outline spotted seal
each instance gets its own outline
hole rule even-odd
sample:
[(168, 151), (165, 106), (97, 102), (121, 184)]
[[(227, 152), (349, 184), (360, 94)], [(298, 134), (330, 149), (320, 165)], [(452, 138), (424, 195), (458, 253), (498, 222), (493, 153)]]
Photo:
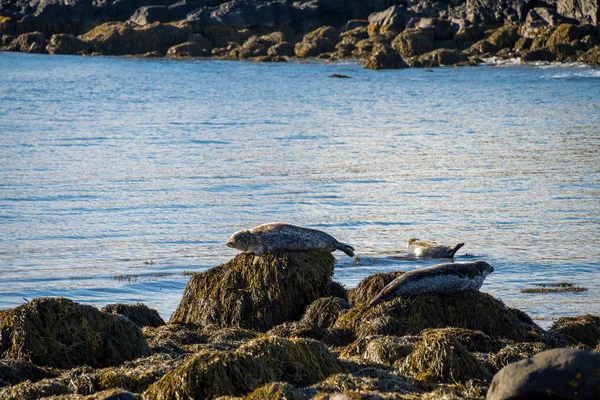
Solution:
[(465, 243), (459, 243), (453, 246), (446, 246), (433, 242), (412, 238), (408, 240), (407, 248), (408, 254), (416, 257), (431, 258), (452, 258), (459, 249), (464, 246)]
[(261, 255), (268, 252), (279, 251), (284, 250), (293, 251), (325, 250), (331, 252), (337, 250), (341, 250), (349, 256), (354, 256), (354, 248), (348, 245), (339, 242), (329, 234), (318, 230), (306, 228), (284, 223), (268, 223), (254, 227), (249, 230), (239, 231), (233, 234), (230, 239), (226, 242), (226, 246), (257, 255)]
[(401, 275), (390, 283), (378, 294), (370, 302), (371, 306), (391, 299), (395, 297), (404, 297), (424, 293), (452, 294), (472, 289), (477, 290), (481, 287), (486, 276), (493, 272), (494, 268), (485, 261), (477, 260), (472, 262), (462, 262), (441, 264), (408, 272)]

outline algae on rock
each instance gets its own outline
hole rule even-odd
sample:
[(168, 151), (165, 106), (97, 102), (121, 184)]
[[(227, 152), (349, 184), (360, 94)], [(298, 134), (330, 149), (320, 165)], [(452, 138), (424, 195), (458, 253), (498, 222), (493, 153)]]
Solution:
[(204, 326), (214, 325), (224, 327), (240, 327), (264, 332), (275, 326), (287, 321), (299, 320), (309, 304), (326, 294), (329, 288), (335, 260), (330, 252), (292, 252), (270, 253), (259, 256), (242, 252), (229, 262), (192, 276), (186, 287), (182, 300), (171, 318), (169, 323), (190, 324)]
[(102, 308), (100, 311), (109, 313), (123, 315), (129, 319), (140, 328), (144, 326), (159, 327), (157, 326), (166, 325), (164, 321), (160, 316), (156, 309), (152, 309), (141, 303), (135, 304), (127, 304), (118, 303), (114, 304), (109, 304)]

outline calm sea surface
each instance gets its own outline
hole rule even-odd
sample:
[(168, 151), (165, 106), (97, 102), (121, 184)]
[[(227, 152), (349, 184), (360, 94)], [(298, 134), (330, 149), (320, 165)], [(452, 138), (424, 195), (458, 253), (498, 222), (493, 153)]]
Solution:
[[(266, 222), (284, 221), (324, 230), (357, 249), (358, 261), (337, 252), (335, 279), (352, 288), (365, 276), (381, 271), (410, 270), (438, 263), (403, 259), (407, 238), (416, 237), (450, 244), (466, 242), (456, 261), (484, 259), (496, 267), (481, 289), (526, 312), (546, 326), (557, 316), (600, 312), (600, 70), (577, 66), (491, 65), (471, 68), (415, 69), (382, 72), (363, 70), (360, 65), (303, 63), (271, 64), (199, 60), (185, 61), (36, 55), (0, 53), (0, 309), (14, 307), (38, 296), (63, 296), (99, 306), (116, 302), (144, 302), (168, 318), (178, 304), (187, 281), (184, 271), (201, 271), (230, 259), (236, 252), (223, 245), (232, 232)], [(588, 288), (584, 293), (524, 294), (520, 290), (551, 282), (568, 282)], [(333, 73), (349, 75), (351, 79), (329, 79)]]

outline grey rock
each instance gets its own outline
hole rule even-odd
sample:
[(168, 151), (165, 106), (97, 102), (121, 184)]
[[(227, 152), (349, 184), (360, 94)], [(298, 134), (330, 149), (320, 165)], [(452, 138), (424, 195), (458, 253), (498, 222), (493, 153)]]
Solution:
[(449, 21), (445, 19), (433, 18), (421, 18), (415, 27), (422, 29), (428, 29), (433, 31), (433, 36), (435, 41), (442, 41), (447, 40), (453, 38), (458, 29), (455, 30), (455, 26)]
[(558, 0), (557, 8), (558, 13), (566, 17), (575, 19), (581, 23), (596, 25), (600, 25), (600, 0)]
[(507, 365), (494, 376), (486, 398), (488, 400), (523, 399), (542, 398), (579, 399), (597, 399), (600, 394), (600, 353), (590, 351), (562, 348), (557, 348), (540, 353), (530, 358)]
[(51, 37), (48, 45), (45, 49), (51, 54), (76, 54), (85, 50), (89, 50), (89, 45), (78, 38), (72, 35), (66, 34), (56, 34)]
[(469, 21), (476, 23), (494, 25), (500, 25), (506, 23), (516, 23), (524, 20), (528, 12), (532, 7), (533, 0), (466, 0), (466, 16)]
[(391, 30), (400, 32), (405, 29), (407, 20), (406, 12), (404, 7), (396, 5), (394, 5), (383, 11), (379, 12), (372, 13), (368, 18), (369, 24), (375, 25), (380, 28), (386, 28), (383, 30)]
[(133, 14), (129, 20), (139, 25), (147, 25), (156, 22), (169, 22), (170, 20), (169, 8), (165, 6), (145, 6), (137, 9)]

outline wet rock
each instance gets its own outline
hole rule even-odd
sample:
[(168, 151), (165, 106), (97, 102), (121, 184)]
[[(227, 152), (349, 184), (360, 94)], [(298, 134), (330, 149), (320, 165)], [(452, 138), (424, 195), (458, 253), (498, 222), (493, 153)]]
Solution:
[(515, 44), (520, 37), (518, 32), (519, 30), (518, 26), (512, 25), (506, 25), (495, 30), (487, 39), (491, 44), (495, 46), (499, 49), (506, 48), (513, 48)]
[(597, 0), (557, 0), (557, 10), (559, 14), (566, 17), (575, 19), (581, 23), (585, 24), (600, 25), (600, 2)]
[(264, 56), (266, 56), (278, 58), (279, 54), (268, 54), (269, 48), (281, 43), (285, 42), (286, 38), (282, 32), (274, 32), (270, 34), (261, 36), (255, 35), (251, 36), (243, 45), (231, 52), (230, 58), (235, 59), (243, 59)]
[(389, 31), (394, 31), (399, 32), (403, 31), (406, 25), (407, 19), (405, 8), (399, 5), (394, 5), (383, 11), (373, 13), (368, 17), (369, 25), (369, 31), (370, 35), (379, 34)]
[(566, 43), (560, 43), (554, 44), (547, 47), (554, 56), (556, 61), (563, 62), (574, 61), (576, 57), (575, 57), (577, 53), (577, 49), (573, 45)]
[(314, 324), (306, 321), (295, 321), (293, 322), (288, 322), (275, 326), (266, 333), (270, 335), (289, 338), (308, 338), (321, 340), (325, 331)]
[(459, 48), (463, 49), (467, 48), (484, 37), (484, 30), (481, 26), (477, 25), (470, 25), (463, 27), (455, 34), (454, 39), (456, 41)]
[(156, 309), (152, 309), (141, 303), (133, 304), (127, 304), (117, 303), (107, 305), (100, 310), (103, 312), (116, 314), (125, 316), (140, 328), (145, 326), (156, 327), (166, 324), (160, 316)]
[(539, 398), (582, 399), (595, 399), (600, 391), (600, 375), (596, 374), (600, 366), (600, 353), (582, 350), (560, 348), (543, 352), (529, 359), (510, 364), (505, 367), (494, 376), (486, 398), (489, 400)]
[(433, 39), (432, 35), (429, 31), (425, 31), (418, 29), (407, 29), (396, 37), (392, 43), (392, 47), (398, 51), (402, 57), (407, 57), (418, 56), (429, 52), (433, 50)]
[(9, 312), (0, 324), (0, 357), (10, 359), (23, 359), (39, 365), (63, 368), (69, 368), (80, 365), (104, 366), (115, 365), (127, 360), (150, 354), (150, 350), (140, 330), (129, 320), (121, 316), (101, 312), (92, 306), (81, 305), (65, 298), (38, 298)]
[(11, 51), (17, 51), (29, 53), (46, 53), (46, 49), (47, 43), (44, 36), (41, 32), (32, 32), (30, 33), (25, 33), (21, 34), (9, 44), (6, 50)]
[(600, 66), (600, 46), (596, 46), (588, 51), (584, 54), (578, 58), (578, 61), (586, 63), (592, 66)]
[(142, 26), (151, 24), (157, 22), (169, 22), (170, 20), (169, 8), (165, 6), (145, 6), (137, 9), (133, 14), (130, 19), (132, 22)]
[(66, 34), (56, 34), (51, 37), (48, 45), (45, 49), (51, 54), (75, 54), (86, 51), (89, 51), (90, 46), (86, 43), (82, 41), (78, 38), (72, 35)]
[(231, 261), (198, 274), (194, 274), (187, 285), (181, 302), (171, 318), (170, 323), (192, 324), (201, 326), (214, 325), (222, 327), (241, 327), (264, 332), (283, 322), (299, 320), (308, 305), (325, 294), (328, 288), (333, 271), (335, 258), (328, 252), (290, 252), (256, 256), (244, 253), (239, 254)]
[(422, 67), (429, 68), (441, 66), (451, 66), (468, 61), (468, 56), (462, 53), (455, 50), (442, 49), (438, 49), (431, 52), (424, 54), (419, 57), (419, 61)]
[(274, 45), (269, 48), (267, 52), (268, 55), (271, 56), (290, 57), (294, 55), (294, 46), (287, 42), (283, 42)]
[(555, 60), (554, 54), (547, 48), (542, 48), (540, 49), (527, 51), (522, 54), (521, 59), (524, 62), (532, 62), (545, 61), (550, 62)]
[(322, 53), (334, 51), (339, 35), (336, 29), (329, 26), (325, 26), (311, 32), (304, 36), (303, 40), (295, 45), (295, 55), (302, 58), (315, 57)]
[(490, 375), (482, 363), (448, 331), (440, 330), (430, 330), (423, 333), (421, 342), (417, 343), (411, 353), (400, 366), (401, 372), (425, 381), (448, 382), (465, 382), (471, 379), (489, 379)]
[(408, 68), (408, 66), (397, 51), (390, 46), (377, 44), (379, 45), (374, 46), (372, 54), (364, 61), (364, 68), (377, 70), (382, 69), (399, 69)]
[(193, 41), (189, 41), (173, 46), (168, 49), (166, 56), (168, 57), (177, 58), (202, 57), (211, 55), (210, 50), (203, 47), (197, 42)]
[(481, 40), (470, 47), (464, 51), (465, 54), (472, 55), (479, 55), (489, 53), (494, 53), (499, 50), (497, 46), (491, 43), (487, 40)]
[[(324, 297), (316, 300), (308, 306), (302, 318), (303, 321), (316, 325), (318, 328), (323, 329), (329, 328), (337, 319), (341, 311), (346, 310), (351, 308), (351, 305), (345, 299), (337, 297)], [(335, 77), (340, 78), (350, 78), (343, 75), (335, 76)]]
[(574, 317), (564, 317), (560, 318), (553, 323), (550, 330), (568, 338), (572, 344), (583, 344), (592, 348), (600, 344), (600, 317), (588, 314)]
[(351, 373), (341, 373), (333, 375), (321, 382), (313, 386), (317, 390), (320, 395), (311, 398), (323, 400), (324, 399), (338, 400), (355, 399), (375, 400), (384, 399), (399, 399), (404, 398), (403, 394), (416, 391), (414, 386), (409, 382), (407, 378), (396, 373), (391, 373), (385, 370), (371, 367), (361, 368)]

